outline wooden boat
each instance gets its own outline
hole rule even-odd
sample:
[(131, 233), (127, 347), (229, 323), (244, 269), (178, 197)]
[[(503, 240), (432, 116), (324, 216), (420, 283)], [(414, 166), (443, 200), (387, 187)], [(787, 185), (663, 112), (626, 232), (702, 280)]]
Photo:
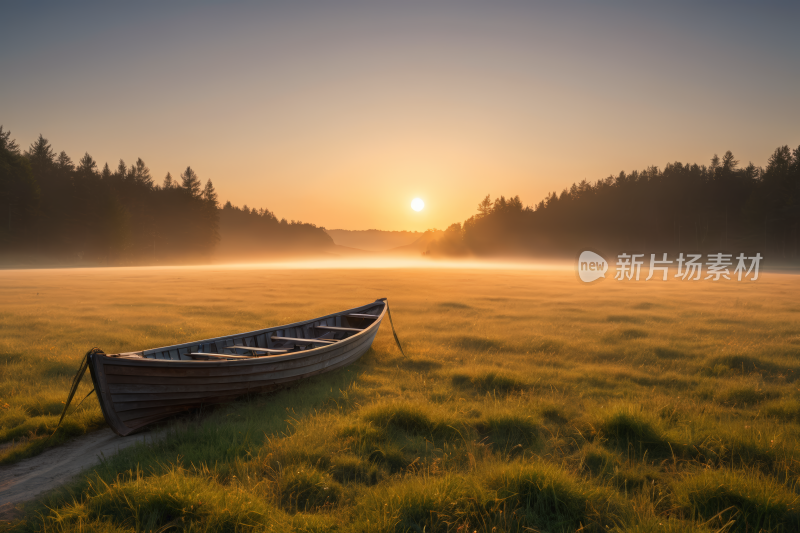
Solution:
[(87, 354), (88, 365), (105, 419), (117, 434), (125, 436), (154, 422), (193, 408), (230, 401), (247, 394), (273, 391), (308, 377), (341, 368), (359, 359), (371, 346), (388, 306), (384, 298), (370, 304), (306, 321), (228, 336), (133, 352), (115, 354), (93, 353)]

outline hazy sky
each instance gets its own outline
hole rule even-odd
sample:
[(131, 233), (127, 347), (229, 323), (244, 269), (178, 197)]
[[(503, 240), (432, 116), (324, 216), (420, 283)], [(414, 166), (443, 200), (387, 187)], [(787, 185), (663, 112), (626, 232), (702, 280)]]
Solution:
[[(519, 195), (527, 205), (576, 181), (677, 161), (703, 163), (729, 148), (740, 161), (764, 165), (777, 145), (800, 145), (800, 3), (652, 3), (402, 2), (180, 3), (69, 3), (3, 2), (0, 17), (0, 123), (26, 148), (41, 132), (57, 151), (65, 150), (75, 161), (88, 151), (101, 164), (144, 159), (159, 184), (168, 170), (175, 178), (189, 164), (203, 180), (212, 179), (222, 201), (272, 209), (278, 216), (333, 228), (425, 230), (468, 218), (484, 195)], [(421, 196), (428, 206), (420, 214), (409, 209), (412, 198)]]

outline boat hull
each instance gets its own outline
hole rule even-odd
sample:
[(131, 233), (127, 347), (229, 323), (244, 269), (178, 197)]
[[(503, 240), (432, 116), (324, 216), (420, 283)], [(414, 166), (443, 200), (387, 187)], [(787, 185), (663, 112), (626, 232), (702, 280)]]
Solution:
[[(112, 356), (97, 354), (90, 356), (89, 368), (106, 421), (117, 434), (126, 436), (152, 423), (195, 408), (232, 401), (247, 394), (275, 391), (304, 379), (344, 367), (359, 359), (371, 347), (385, 312), (383, 301), (304, 322), (241, 334), (141, 352)], [(373, 312), (376, 318), (358, 333), (320, 347), (278, 355), (231, 360), (200, 361), (190, 359), (186, 354), (202, 346), (273, 345), (269, 339), (275, 334), (284, 335), (289, 331), (295, 336), (312, 339), (315, 324), (342, 324), (349, 326), (363, 319), (346, 319), (348, 313)], [(163, 354), (175, 353), (178, 358), (157, 358)]]

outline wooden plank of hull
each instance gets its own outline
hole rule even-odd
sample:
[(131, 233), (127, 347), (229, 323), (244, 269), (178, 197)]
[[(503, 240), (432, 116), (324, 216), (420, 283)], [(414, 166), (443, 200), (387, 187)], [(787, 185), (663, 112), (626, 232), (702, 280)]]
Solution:
[[(247, 394), (274, 391), (300, 380), (346, 366), (361, 357), (371, 346), (385, 312), (385, 305), (379, 301), (373, 304), (300, 323), (205, 341), (197, 341), (183, 345), (139, 352), (152, 355), (148, 358), (131, 358), (96, 356), (91, 358), (90, 370), (105, 418), (114, 431), (123, 436), (154, 422), (197, 407), (230, 401)], [(362, 331), (336, 343), (309, 350), (262, 358), (221, 361), (195, 361), (178, 358), (202, 345), (214, 344), (219, 345), (269, 344), (268, 340), (276, 331), (286, 335), (301, 335), (318, 324), (343, 324), (341, 317), (348, 314), (367, 310), (377, 312), (376, 320)], [(168, 359), (154, 359), (166, 353)]]
[[(137, 409), (126, 412), (117, 413), (119, 419), (131, 432), (153, 422), (157, 421), (194, 408), (231, 401), (248, 393), (267, 392), (277, 390), (290, 383), (297, 381), (299, 379), (284, 379), (267, 387), (246, 391), (239, 391), (235, 394), (225, 395), (207, 393), (201, 398), (179, 400), (179, 402), (171, 405)], [(299, 377), (303, 379), (350, 364), (361, 356), (363, 352), (354, 354), (350, 358), (330, 367), (306, 373)]]
[[(170, 399), (183, 396), (190, 397), (206, 395), (212, 392), (229, 390), (234, 391), (250, 390), (270, 383), (281, 382), (298, 378), (312, 372), (333, 366), (352, 357), (353, 352), (348, 352), (338, 357), (333, 358), (313, 366), (303, 367), (266, 376), (262, 375), (261, 379), (229, 383), (216, 383), (212, 378), (204, 384), (183, 384), (183, 380), (179, 379), (171, 384), (149, 385), (110, 385), (109, 392), (114, 403), (130, 401), (137, 401), (141, 399)], [(369, 346), (363, 346), (363, 351), (367, 350)]]
[[(134, 401), (115, 400), (114, 407), (116, 412), (120, 413), (136, 409), (153, 408), (157, 408), (161, 406), (170, 406), (187, 404), (196, 401), (205, 401), (205, 399), (220, 395), (209, 392), (202, 395), (198, 395), (194, 398), (177, 394), (174, 398), (147, 399), (143, 398), (138, 398)], [(247, 389), (236, 390), (234, 394), (237, 396), (244, 395), (251, 393), (259, 393), (279, 388), (285, 384), (272, 381), (272, 382), (251, 387)]]
[[(266, 364), (291, 361), (319, 353), (331, 347), (327, 345), (325, 346), (319, 346), (312, 349), (297, 351), (288, 351), (284, 354), (258, 358), (261, 361), (266, 361)], [(153, 359), (148, 358), (145, 360), (151, 362), (158, 361), (158, 368), (166, 367), (187, 368), (214, 368), (204, 361), (169, 360)], [(142, 364), (142, 358), (112, 358), (109, 364), (121, 367), (138, 365)], [(356, 337), (354, 336), (343, 340), (338, 343), (334, 343), (338, 346), (344, 345)], [(226, 368), (229, 364), (225, 364), (221, 367)], [(187, 366), (187, 362), (192, 363)]]
[(110, 360), (106, 362), (106, 372), (110, 375), (114, 375), (116, 379), (126, 376), (135, 376), (146, 375), (155, 378), (159, 377), (210, 378), (231, 377), (268, 372), (277, 372), (314, 364), (354, 349), (364, 343), (371, 343), (375, 335), (371, 334), (364, 337), (353, 337), (354, 341), (304, 352), (302, 356), (296, 357), (281, 356), (266, 358), (251, 359), (244, 361), (214, 362), (205, 362), (201, 364), (193, 362), (154, 362), (150, 360), (139, 360), (134, 362)]
[[(357, 335), (336, 344), (283, 356), (275, 356), (268, 358), (258, 358), (239, 361), (227, 361), (223, 362), (209, 361), (155, 361), (147, 359), (127, 359), (109, 358), (105, 363), (106, 373), (118, 375), (147, 375), (155, 377), (161, 376), (170, 377), (177, 375), (189, 377), (234, 376), (265, 371), (276, 371), (280, 369), (292, 368), (303, 365), (302, 359), (317, 357), (322, 359), (353, 348), (363, 341), (364, 337)], [(369, 338), (374, 338), (374, 334), (369, 334)], [(146, 373), (141, 369), (146, 368)]]
[(131, 401), (141, 397), (154, 398), (169, 398), (179, 395), (205, 394), (218, 391), (236, 391), (250, 389), (274, 382), (290, 379), (332, 366), (343, 360), (351, 357), (353, 353), (349, 352), (340, 356), (315, 365), (304, 367), (282, 372), (252, 380), (246, 381), (222, 383), (215, 383), (212, 378), (206, 384), (183, 384), (179, 379), (173, 384), (146, 385), (136, 384), (119, 384), (109, 386), (109, 392), (114, 402), (125, 401)]
[[(142, 414), (141, 418), (132, 419), (120, 412), (116, 412), (116, 401), (110, 406), (113, 411), (113, 420), (117, 422), (115, 430), (121, 434), (128, 434), (150, 423), (173, 415), (179, 412), (198, 407), (232, 400), (245, 394), (259, 392), (266, 392), (308, 377), (347, 365), (359, 358), (370, 346), (366, 346), (362, 349), (357, 350), (349, 357), (345, 358), (340, 362), (326, 367), (322, 367), (293, 376), (273, 380), (269, 383), (262, 386), (239, 389), (228, 395), (214, 391), (208, 391), (199, 394), (197, 398), (177, 398), (183, 402), (177, 405), (161, 406), (143, 410), (137, 410), (137, 414)], [(154, 395), (137, 395), (149, 397)]]
[[(199, 387), (203, 388), (212, 385), (236, 386), (250, 382), (274, 379), (301, 374), (307, 370), (317, 366), (327, 366), (365, 345), (369, 346), (372, 338), (366, 338), (365, 342), (357, 344), (350, 349), (332, 352), (330, 356), (324, 358), (314, 357), (315, 360), (305, 361), (292, 367), (274, 371), (268, 368), (263, 369), (258, 372), (241, 373), (234, 376), (209, 376), (201, 378), (188, 378), (177, 373), (173, 376), (163, 375), (158, 377), (157, 381), (146, 374), (147, 368), (141, 368), (143, 374), (138, 376), (114, 376), (114, 380), (108, 380), (108, 387), (112, 394), (144, 392), (158, 392), (164, 388), (175, 387), (183, 387), (175, 390), (192, 390)], [(130, 379), (135, 381), (129, 384)]]

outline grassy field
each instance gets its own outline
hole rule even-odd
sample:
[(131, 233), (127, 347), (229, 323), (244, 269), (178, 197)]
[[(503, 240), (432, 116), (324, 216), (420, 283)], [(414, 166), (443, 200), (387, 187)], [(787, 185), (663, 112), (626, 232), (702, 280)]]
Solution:
[[(41, 450), (44, 438), (54, 426), (75, 368), (86, 349), (96, 345), (108, 352), (140, 349), (290, 322), (388, 297), (407, 358), (400, 356), (385, 323), (371, 351), (356, 365), (273, 395), (256, 397), (170, 422), (171, 432), (159, 445), (132, 447), (37, 503), (27, 506), (25, 519), (7, 528), (43, 531), (480, 531), (800, 531), (800, 285), (796, 276), (763, 274), (758, 282), (699, 283), (659, 282), (580, 284), (571, 271), (464, 269), (291, 270), (185, 268), (0, 272), (0, 447), (0, 461), (8, 463)], [(75, 435), (104, 425), (98, 404), (91, 396), (56, 435)], [(77, 397), (91, 390), (88, 378)]]

